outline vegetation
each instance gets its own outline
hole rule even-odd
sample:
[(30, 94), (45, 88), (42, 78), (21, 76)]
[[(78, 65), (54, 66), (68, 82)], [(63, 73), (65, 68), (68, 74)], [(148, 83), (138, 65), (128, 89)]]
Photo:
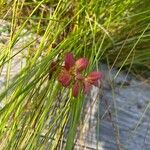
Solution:
[[(150, 5), (149, 0), (86, 0), (80, 0), (76, 1), (70, 0), (55, 0), (48, 1), (44, 0), (40, 1), (32, 0), (15, 0), (13, 1), (1, 1), (0, 5), (1, 9), (0, 15), (2, 20), (6, 20), (11, 23), (9, 41), (1, 46), (0, 53), (0, 73), (2, 73), (3, 69), (7, 67), (6, 76), (6, 81), (3, 90), (0, 91), (0, 103), (4, 105), (0, 110), (0, 139), (1, 149), (61, 149), (64, 145), (64, 141), (66, 141), (65, 149), (70, 150), (73, 148), (76, 131), (81, 119), (81, 115), (85, 97), (81, 92), (77, 98), (73, 97), (70, 89), (62, 86), (57, 82), (57, 78), (60, 68), (56, 69), (51, 78), (49, 78), (51, 70), (50, 65), (54, 60), (59, 60), (59, 64), (63, 64), (65, 53), (70, 52), (78, 58), (83, 57), (88, 59), (90, 64), (84, 73), (87, 74), (95, 69), (98, 71), (100, 62), (108, 63), (112, 67), (119, 67), (116, 77), (123, 68), (133, 73), (137, 72), (145, 76), (149, 76), (150, 56), (150, 9)], [(16, 49), (17, 43), (23, 33), (25, 28), (31, 33), (35, 34), (36, 38), (24, 45), (20, 49)], [(11, 75), (12, 61), (16, 59), (21, 54), (20, 64), (20, 70), (17, 70), (17, 74), (12, 79)]]

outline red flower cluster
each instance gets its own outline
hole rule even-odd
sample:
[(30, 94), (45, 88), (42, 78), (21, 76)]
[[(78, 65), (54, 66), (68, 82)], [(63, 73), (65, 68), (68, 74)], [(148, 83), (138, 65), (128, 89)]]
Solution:
[(83, 90), (85, 94), (86, 93), (89, 92), (91, 88), (93, 85), (96, 86), (98, 85), (98, 79), (99, 81), (102, 77), (102, 73), (100, 72), (95, 71), (90, 73), (89, 75), (85, 77), (81, 74), (83, 70), (85, 70), (87, 67), (89, 62), (88, 61), (86, 58), (81, 58), (76, 61), (75, 60), (72, 53), (67, 53), (65, 56), (64, 65), (58, 77), (58, 80), (64, 87), (68, 87), (71, 83), (72, 87), (72, 95), (75, 97), (77, 97), (79, 93), (80, 90)]

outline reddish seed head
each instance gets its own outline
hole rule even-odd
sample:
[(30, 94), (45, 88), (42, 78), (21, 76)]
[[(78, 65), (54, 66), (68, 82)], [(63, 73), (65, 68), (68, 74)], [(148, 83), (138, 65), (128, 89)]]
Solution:
[(93, 83), (94, 83), (102, 78), (102, 73), (97, 71), (94, 71), (90, 73), (87, 77), (88, 82)]
[(79, 93), (79, 89), (80, 87), (78, 82), (76, 81), (74, 85), (73, 86), (72, 91), (72, 95), (75, 97), (77, 97)]
[(56, 71), (57, 67), (57, 63), (58, 62), (54, 61), (50, 64), (49, 73), (49, 81), (51, 79), (54, 71)]
[(58, 81), (65, 87), (69, 86), (71, 81), (71, 77), (69, 73), (68, 72), (63, 70), (59, 75), (58, 77)]
[(98, 79), (99, 81), (102, 77), (102, 73), (101, 72), (93, 71), (95, 72), (91, 72), (87, 77), (86, 79), (85, 77), (84, 84), (84, 92), (86, 93), (90, 91), (92, 87), (92, 85), (97, 86), (98, 86)]
[(75, 63), (75, 60), (72, 53), (66, 53), (65, 58), (65, 67), (68, 71), (71, 67), (73, 67)]
[(87, 68), (88, 64), (88, 60), (85, 58), (82, 58), (78, 59), (75, 63), (76, 67), (79, 72), (82, 71)]
[(58, 62), (54, 61), (50, 64), (50, 71), (55, 71), (57, 67), (57, 63)]
[[(65, 64), (66, 65), (62, 66), (62, 69), (58, 77), (58, 81), (65, 87), (69, 86), (71, 84), (69, 83), (74, 83), (72, 89), (72, 94), (75, 98), (76, 97), (79, 95), (80, 90), (83, 90), (85, 94), (86, 93), (90, 92), (91, 89), (93, 85), (96, 86), (98, 86), (98, 82), (102, 77), (102, 73), (97, 71), (94, 71), (89, 74), (86, 78), (81, 74), (82, 71), (87, 68), (88, 64), (88, 60), (85, 58), (81, 58), (76, 61), (75, 60), (72, 53), (66, 53), (65, 58)], [(52, 63), (52, 66), (55, 66), (55, 64), (53, 65)]]

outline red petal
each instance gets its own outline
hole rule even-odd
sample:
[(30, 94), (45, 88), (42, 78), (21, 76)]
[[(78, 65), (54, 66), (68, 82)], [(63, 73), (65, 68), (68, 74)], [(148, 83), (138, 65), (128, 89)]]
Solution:
[(91, 83), (95, 83), (93, 82), (97, 81), (102, 78), (102, 73), (100, 72), (94, 71), (92, 72), (88, 75), (87, 80)]
[(73, 65), (74, 67), (75, 61), (75, 60), (72, 53), (66, 53), (65, 58), (65, 67), (68, 71)]
[(72, 95), (75, 97), (77, 97), (79, 93), (79, 87), (80, 89), (79, 84), (80, 83), (76, 82), (75, 83), (73, 86), (72, 91)]
[(84, 93), (86, 93), (90, 92), (90, 91), (92, 87), (92, 85), (88, 82), (85, 80), (84, 83)]
[(58, 81), (65, 87), (69, 86), (71, 79), (71, 78), (70, 74), (66, 71), (62, 71), (59, 75), (58, 77)]
[(75, 63), (76, 67), (78, 71), (82, 71), (82, 70), (86, 69), (86, 68), (88, 65), (88, 60), (85, 58), (82, 58), (78, 59)]

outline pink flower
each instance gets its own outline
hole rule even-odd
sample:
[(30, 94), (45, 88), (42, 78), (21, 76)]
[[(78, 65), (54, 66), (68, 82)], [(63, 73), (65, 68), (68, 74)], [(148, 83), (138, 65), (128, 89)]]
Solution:
[(67, 87), (72, 84), (72, 95), (75, 97), (77, 97), (80, 91), (81, 92), (83, 89), (84, 93), (85, 93), (89, 92), (94, 84), (95, 87), (96, 86), (98, 85), (98, 81), (102, 78), (102, 73), (100, 72), (94, 71), (90, 73), (87, 77), (85, 77), (81, 74), (83, 70), (85, 70), (87, 67), (89, 62), (88, 61), (86, 58), (80, 58), (77, 60), (76, 61), (72, 53), (66, 53), (64, 60), (64, 66), (62, 66), (62, 70), (60, 72), (58, 76), (58, 81), (63, 85), (61, 86)]

